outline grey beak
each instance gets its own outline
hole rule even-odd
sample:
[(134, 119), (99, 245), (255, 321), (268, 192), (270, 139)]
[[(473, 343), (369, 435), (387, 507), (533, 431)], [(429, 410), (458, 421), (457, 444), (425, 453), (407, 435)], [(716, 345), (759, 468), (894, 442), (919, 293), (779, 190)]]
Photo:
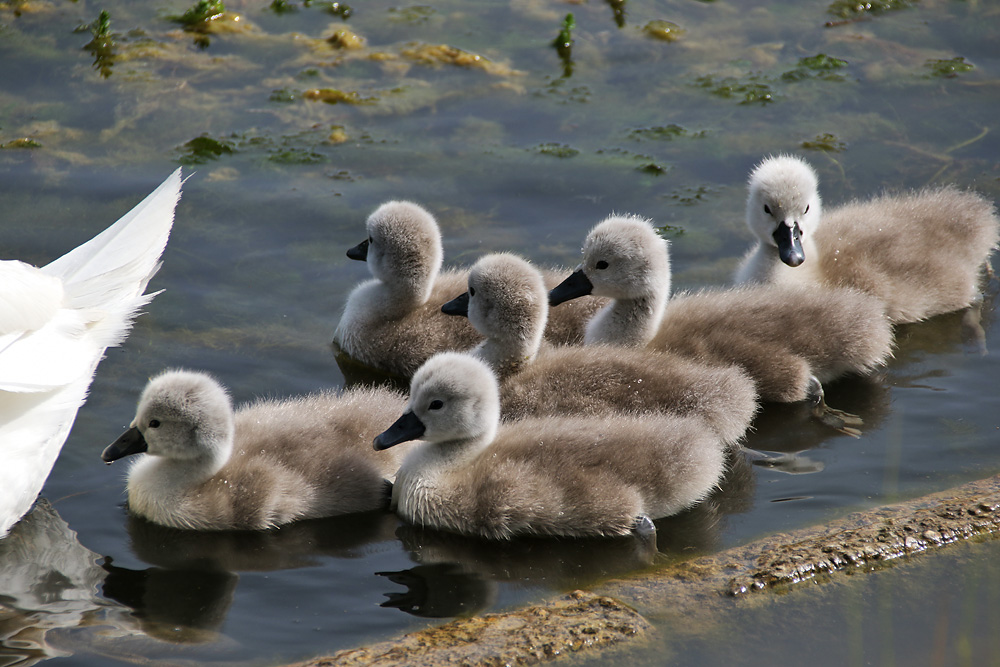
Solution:
[(590, 295), (593, 290), (593, 285), (584, 273), (582, 269), (578, 269), (549, 292), (549, 306), (556, 306), (566, 301), (583, 296)]
[(363, 261), (367, 261), (367, 257), (369, 242), (367, 239), (346, 251), (347, 257), (354, 260)]
[(401, 443), (420, 438), (425, 433), (425, 426), (411, 410), (406, 412), (385, 431), (376, 437), (373, 442), (374, 449), (378, 451), (384, 450)]
[(469, 317), (468, 316), (469, 293), (466, 292), (444, 304), (441, 308), (442, 313), (449, 315)]
[(136, 427), (132, 427), (125, 432), (113, 443), (104, 450), (101, 456), (102, 460), (109, 464), (114, 461), (134, 454), (147, 452), (147, 444), (141, 432)]
[(801, 229), (796, 221), (791, 223), (785, 222), (780, 223), (772, 236), (777, 245), (781, 261), (787, 265), (793, 267), (797, 267), (805, 261), (805, 257), (801, 243)]

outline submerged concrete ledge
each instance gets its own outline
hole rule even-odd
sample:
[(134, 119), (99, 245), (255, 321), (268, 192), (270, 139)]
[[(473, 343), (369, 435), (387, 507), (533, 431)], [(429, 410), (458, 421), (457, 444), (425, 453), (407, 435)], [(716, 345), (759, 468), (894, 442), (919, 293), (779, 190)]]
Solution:
[(608, 581), (591, 592), (578, 591), (543, 604), (507, 612), (457, 620), (391, 640), (300, 663), (295, 667), (394, 665), (527, 665), (554, 660), (569, 654), (607, 649), (624, 641), (648, 635), (653, 626), (644, 616), (671, 614), (707, 614), (722, 606), (747, 603), (763, 591), (789, 587), (801, 581), (830, 576), (840, 570), (871, 571), (895, 559), (1000, 531), (1000, 475), (909, 501), (860, 512), (824, 525), (771, 536), (737, 548), (619, 580)]

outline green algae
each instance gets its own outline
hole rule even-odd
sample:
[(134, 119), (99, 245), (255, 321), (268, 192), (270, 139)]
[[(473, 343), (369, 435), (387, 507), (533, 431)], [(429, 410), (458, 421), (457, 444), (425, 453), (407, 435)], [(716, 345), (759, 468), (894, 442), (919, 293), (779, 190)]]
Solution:
[(930, 78), (955, 78), (960, 74), (969, 72), (975, 69), (974, 65), (966, 61), (964, 57), (959, 56), (948, 59), (932, 59), (927, 61), (924, 65), (925, 69), (930, 71), (925, 75)]
[(206, 135), (202, 135), (185, 143), (180, 149), (182, 155), (177, 159), (181, 164), (188, 165), (204, 164), (235, 152), (233, 142), (223, 139), (216, 139)]
[(647, 140), (658, 141), (672, 141), (679, 138), (701, 138), (705, 136), (706, 132), (704, 130), (693, 132), (684, 127), (677, 124), (669, 124), (667, 125), (632, 129), (627, 135), (629, 139), (637, 141), (643, 141)]
[(810, 140), (803, 141), (800, 145), (803, 149), (824, 152), (841, 152), (847, 148), (847, 144), (839, 139), (837, 136), (831, 133), (823, 133)]
[(102, 77), (107, 79), (111, 74), (118, 48), (117, 37), (111, 30), (110, 23), (110, 13), (103, 9), (96, 20), (87, 26), (81, 26), (85, 30), (89, 30), (92, 35), (92, 40), (81, 48), (93, 54), (94, 59), (93, 67), (97, 69)]
[(798, 62), (796, 67), (783, 73), (781, 77), (784, 81), (795, 82), (812, 78), (816, 78), (828, 81), (843, 81), (847, 77), (840, 71), (848, 66), (847, 61), (820, 53), (815, 56), (802, 58)]
[(580, 154), (580, 151), (570, 146), (564, 144), (552, 142), (540, 144), (533, 150), (539, 154), (565, 159), (575, 157)]
[(172, 15), (168, 17), (171, 21), (180, 24), (189, 30), (198, 31), (206, 29), (207, 25), (222, 18), (227, 11), (222, 0), (199, 0), (181, 15)]
[(683, 37), (686, 31), (675, 23), (664, 20), (653, 20), (646, 23), (642, 29), (643, 33), (648, 36), (661, 41), (672, 42), (676, 41)]
[(832, 15), (844, 19), (856, 18), (867, 15), (878, 15), (890, 12), (909, 8), (917, 4), (918, 0), (837, 0), (830, 4), (827, 11)]
[(695, 85), (706, 90), (715, 96), (725, 99), (733, 99), (742, 105), (766, 105), (776, 101), (776, 94), (768, 77), (758, 73), (754, 73), (741, 80), (732, 76), (725, 76), (703, 75), (695, 79)]

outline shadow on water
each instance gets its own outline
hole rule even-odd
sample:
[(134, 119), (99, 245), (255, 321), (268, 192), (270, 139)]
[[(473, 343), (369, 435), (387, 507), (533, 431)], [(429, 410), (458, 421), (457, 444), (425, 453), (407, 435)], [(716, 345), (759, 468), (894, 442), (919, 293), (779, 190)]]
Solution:
[(406, 590), (387, 592), (382, 607), (393, 607), (414, 615), (435, 618), (470, 615), (494, 605), (498, 597), (498, 585), (505, 583), (551, 591), (565, 591), (587, 586), (601, 580), (693, 557), (716, 548), (727, 515), (747, 511), (752, 504), (756, 478), (746, 458), (740, 451), (728, 455), (726, 474), (715, 491), (700, 503), (677, 515), (655, 520), (656, 536), (635, 534), (621, 538), (561, 538), (519, 537), (506, 542), (497, 542), (404, 524), (395, 533), (417, 565), (404, 570), (376, 573)]

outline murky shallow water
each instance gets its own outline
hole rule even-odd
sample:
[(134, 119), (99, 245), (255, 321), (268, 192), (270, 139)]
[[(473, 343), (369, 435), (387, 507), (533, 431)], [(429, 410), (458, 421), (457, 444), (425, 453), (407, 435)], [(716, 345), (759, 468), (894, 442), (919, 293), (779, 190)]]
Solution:
[[(882, 190), (953, 181), (999, 199), (997, 108), (1000, 98), (1000, 10), (983, 2), (934, 1), (831, 29), (826, 2), (744, 3), (682, 1), (626, 4), (625, 26), (617, 27), (610, 4), (496, 3), (447, 0), (426, 6), (360, 1), (347, 22), (314, 6), (277, 16), (260, 1), (228, 4), (256, 29), (212, 36), (205, 49), (162, 17), (187, 9), (181, 4), (38, 2), (0, 4), (0, 255), (42, 264), (86, 239), (124, 213), (192, 152), (191, 141), (205, 135), (221, 153), (193, 166), (162, 267), (152, 286), (167, 290), (151, 304), (122, 349), (110, 350), (43, 494), (84, 546), (57, 550), (78, 565), (70, 582), (22, 578), (45, 602), (33, 616), (7, 620), (4, 656), (67, 655), (74, 664), (105, 664), (112, 659), (284, 661), (387, 636), (430, 621), (380, 604), (388, 600), (435, 618), (503, 607), (642, 566), (652, 554), (629, 542), (524, 541), (505, 547), (406, 529), (389, 514), (310, 522), (262, 535), (187, 535), (128, 519), (122, 507), (124, 466), (102, 466), (98, 454), (130, 421), (138, 392), (151, 374), (176, 365), (208, 370), (228, 385), (237, 401), (307, 392), (344, 383), (327, 346), (347, 292), (367, 271), (343, 253), (362, 238), (366, 214), (387, 198), (414, 198), (436, 214), (445, 234), (446, 263), (470, 263), (483, 252), (512, 249), (540, 263), (574, 265), (586, 229), (613, 210), (644, 214), (669, 227), (677, 289), (725, 282), (749, 239), (741, 221), (745, 174), (762, 155), (786, 150), (804, 154), (820, 171), (823, 195), (830, 204)], [(800, 453), (824, 469), (802, 476), (739, 465), (720, 496), (682, 517), (659, 522), (659, 561), (742, 543), (758, 535), (823, 521), (848, 511), (934, 491), (1000, 471), (996, 354), (979, 355), (957, 314), (900, 329), (897, 356), (882, 374), (829, 386), (830, 403), (864, 416), (868, 426), (859, 441), (832, 433), (789, 406), (764, 411), (748, 444), (759, 449)], [(447, 44), (484, 55), (518, 73), (426, 65), (403, 55), (410, 43)], [(121, 50), (108, 78), (101, 79), (75, 27), (94, 20), (107, 7)], [(576, 16), (572, 77), (549, 45), (567, 11)], [(368, 40), (368, 50), (346, 53), (296, 36), (322, 39), (344, 24)], [(379, 99), (372, 105), (327, 104), (303, 99), (303, 90), (335, 88)], [(640, 29), (656, 18), (675, 22), (687, 31), (677, 43), (654, 40)], [(961, 57), (976, 68), (953, 77), (933, 76), (929, 64)], [(987, 350), (1000, 349), (993, 301), (986, 301), (982, 318)], [(821, 53), (847, 62), (833, 72), (801, 64)], [(840, 153), (803, 148), (826, 133), (845, 145)], [(56, 615), (51, 600), (81, 588), (77, 605)], [(974, 571), (988, 555), (972, 554), (961, 567)], [(735, 624), (767, 624), (748, 610)], [(9, 142), (28, 137), (40, 147), (15, 149)], [(66, 539), (60, 522), (50, 517), (49, 529)], [(739, 103), (766, 93), (773, 102)]]

